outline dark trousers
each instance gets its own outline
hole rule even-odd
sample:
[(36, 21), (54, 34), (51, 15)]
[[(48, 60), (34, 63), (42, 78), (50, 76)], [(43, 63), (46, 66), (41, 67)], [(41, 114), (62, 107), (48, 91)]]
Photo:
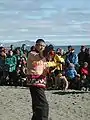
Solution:
[(0, 71), (0, 80), (3, 75), (3, 71)]
[(16, 71), (12, 71), (14, 72), (9, 72), (9, 82), (11, 86), (12, 84), (13, 81), (13, 85), (17, 85), (17, 76)]
[(0, 85), (2, 85), (2, 84), (3, 79), (2, 81), (3, 71), (0, 71)]
[(32, 86), (30, 86), (30, 91), (32, 99), (32, 107), (33, 113), (32, 120), (48, 120), (48, 116), (49, 108), (48, 103), (46, 99), (45, 92), (44, 88), (40, 88)]

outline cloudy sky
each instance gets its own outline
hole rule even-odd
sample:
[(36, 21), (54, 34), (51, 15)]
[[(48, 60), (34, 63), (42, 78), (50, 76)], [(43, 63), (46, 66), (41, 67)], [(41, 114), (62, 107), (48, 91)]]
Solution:
[(34, 41), (38, 38), (42, 38), (56, 45), (76, 44), (90, 44), (90, 0), (0, 0), (0, 42), (6, 42), (22, 40), (29, 40)]

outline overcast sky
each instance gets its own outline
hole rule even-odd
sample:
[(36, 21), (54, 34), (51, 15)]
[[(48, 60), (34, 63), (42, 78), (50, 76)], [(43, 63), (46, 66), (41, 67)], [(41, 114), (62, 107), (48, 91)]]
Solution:
[(90, 0), (0, 0), (0, 42), (7, 42), (21, 40), (35, 40), (38, 38), (42, 38), (56, 45), (76, 44), (90, 44)]

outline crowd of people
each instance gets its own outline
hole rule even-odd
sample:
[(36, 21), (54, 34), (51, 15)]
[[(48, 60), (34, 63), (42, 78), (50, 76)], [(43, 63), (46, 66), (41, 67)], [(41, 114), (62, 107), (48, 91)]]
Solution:
[(25, 86), (29, 88), (31, 94), (32, 102), (32, 111), (33, 113), (32, 120), (48, 120), (49, 112), (49, 106), (45, 93), (45, 89), (54, 89), (65, 90), (69, 89), (82, 90), (86, 91), (90, 90), (90, 49), (85, 46), (81, 46), (80, 51), (77, 55), (73, 46), (68, 46), (66, 51), (60, 48), (59, 48), (55, 50), (54, 46), (50, 44), (51, 45), (46, 45), (46, 42), (42, 39), (38, 39), (35, 44), (35, 45), (31, 47), (29, 51), (26, 49), (26, 45), (24, 44), (23, 43), (22, 47), (18, 47), (14, 48), (12, 44), (8, 49), (2, 46), (0, 48), (0, 85), (8, 85), (17, 87), (18, 86)]
[(12, 46), (11, 44), (10, 48), (7, 49), (7, 48), (1, 46), (0, 49), (0, 85), (8, 85), (13, 86), (11, 85), (18, 86), (22, 86), (27, 83), (25, 83), (26, 81), (26, 65), (27, 55), (28, 51), (26, 50), (24, 50), (24, 45), (21, 49), (20, 47), (14, 48), (13, 44)]
[[(88, 48), (85, 46), (81, 46), (80, 51), (77, 55), (75, 51), (76, 50), (72, 47), (74, 46), (68, 46), (66, 51), (60, 48), (59, 47), (56, 51), (54, 47), (54, 46), (50, 44), (51, 45), (46, 45), (43, 55), (45, 56), (47, 65), (50, 66), (46, 69), (45, 73), (47, 77), (47, 89), (67, 89), (71, 89), (82, 90), (82, 89), (86, 90), (90, 90), (90, 48)], [(0, 85), (6, 85), (23, 86), (27, 86), (27, 63), (28, 53), (35, 50), (35, 46), (32, 46), (29, 51), (25, 48), (25, 44), (20, 47), (14, 48), (14, 47), (12, 44), (8, 49), (4, 47), (1, 46), (0, 49)]]

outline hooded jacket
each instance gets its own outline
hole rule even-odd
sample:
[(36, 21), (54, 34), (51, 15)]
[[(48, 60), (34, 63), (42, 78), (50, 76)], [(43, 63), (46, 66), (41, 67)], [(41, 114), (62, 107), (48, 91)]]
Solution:
[(15, 56), (13, 55), (11, 56), (7, 56), (5, 62), (5, 64), (9, 66), (9, 72), (12, 72), (16, 70), (17, 60)]

